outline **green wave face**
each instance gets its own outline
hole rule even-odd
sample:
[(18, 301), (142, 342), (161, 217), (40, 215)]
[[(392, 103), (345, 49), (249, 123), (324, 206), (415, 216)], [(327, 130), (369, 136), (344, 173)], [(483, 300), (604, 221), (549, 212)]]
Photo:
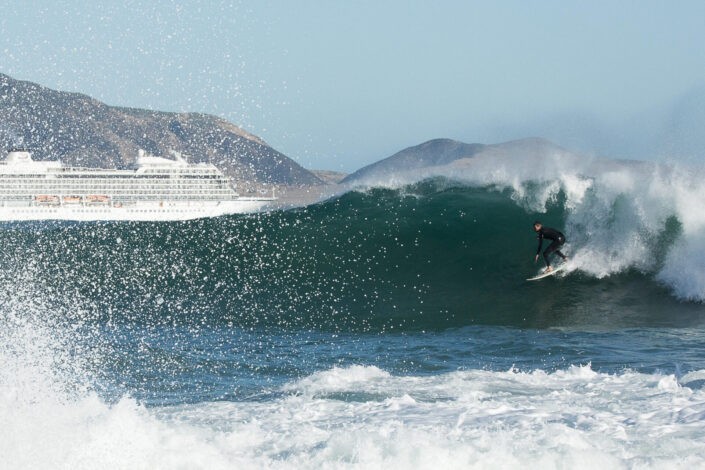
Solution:
[[(567, 255), (589, 242), (587, 230), (571, 220), (560, 195), (541, 215), (526, 209), (508, 191), (464, 186), (445, 180), (432, 180), (399, 189), (374, 189), (364, 192), (349, 192), (336, 199), (294, 210), (175, 223), (115, 223), (92, 225), (37, 227), (11, 226), (1, 231), (4, 250), (0, 278), (6, 293), (21, 287), (28, 297), (41, 298), (72, 321), (137, 322), (146, 324), (221, 325), (284, 328), (307, 328), (340, 331), (376, 331), (435, 330), (474, 324), (490, 324), (523, 327), (620, 328), (634, 326), (675, 326), (701, 323), (705, 308), (698, 302), (681, 302), (671, 295), (669, 288), (654, 281), (659, 259), (649, 268), (627, 269), (602, 278), (577, 270), (537, 282), (525, 282), (542, 266), (534, 264), (537, 242), (531, 223), (539, 217), (548, 227), (567, 228)], [(655, 257), (664, 252), (678, 233), (678, 221), (672, 218), (650, 243)]]

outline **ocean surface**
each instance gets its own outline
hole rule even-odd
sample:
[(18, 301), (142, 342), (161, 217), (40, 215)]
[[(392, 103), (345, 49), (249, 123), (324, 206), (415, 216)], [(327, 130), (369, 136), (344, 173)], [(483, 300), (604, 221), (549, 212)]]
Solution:
[[(546, 158), (540, 161), (476, 162), (464, 169), (369, 181), (310, 206), (281, 211), (172, 223), (6, 224), (0, 231), (0, 468), (246, 469), (251, 468), (446, 468), (634, 469), (705, 468), (705, 180), (698, 170), (592, 159), (578, 162)], [(537, 242), (531, 224), (536, 219), (566, 232), (571, 263), (566, 272), (538, 282), (525, 282), (542, 267), (533, 263)]]

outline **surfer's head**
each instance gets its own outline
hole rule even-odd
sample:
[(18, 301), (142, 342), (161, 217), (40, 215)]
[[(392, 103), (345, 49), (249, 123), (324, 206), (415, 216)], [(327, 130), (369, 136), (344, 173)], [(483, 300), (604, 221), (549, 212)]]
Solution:
[(533, 225), (534, 227), (534, 229), (537, 233), (542, 227), (542, 223), (539, 221), (535, 221)]

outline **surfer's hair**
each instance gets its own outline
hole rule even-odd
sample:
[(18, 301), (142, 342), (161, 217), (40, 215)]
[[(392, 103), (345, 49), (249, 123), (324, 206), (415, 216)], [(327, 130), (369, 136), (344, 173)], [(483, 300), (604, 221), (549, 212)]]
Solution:
[(539, 221), (535, 221), (533, 224), (534, 226), (538, 225), (542, 225), (543, 224)]

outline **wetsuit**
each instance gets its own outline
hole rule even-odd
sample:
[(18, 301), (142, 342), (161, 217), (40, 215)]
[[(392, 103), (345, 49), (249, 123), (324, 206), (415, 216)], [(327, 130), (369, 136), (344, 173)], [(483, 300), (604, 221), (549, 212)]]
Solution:
[(544, 238), (552, 240), (552, 242), (543, 253), (543, 256), (547, 267), (550, 267), (549, 255), (555, 252), (558, 255), (565, 260), (566, 256), (559, 251), (559, 250), (565, 242), (565, 236), (560, 232), (554, 229), (542, 227), (538, 232), (539, 245), (538, 246), (537, 255), (540, 254)]

